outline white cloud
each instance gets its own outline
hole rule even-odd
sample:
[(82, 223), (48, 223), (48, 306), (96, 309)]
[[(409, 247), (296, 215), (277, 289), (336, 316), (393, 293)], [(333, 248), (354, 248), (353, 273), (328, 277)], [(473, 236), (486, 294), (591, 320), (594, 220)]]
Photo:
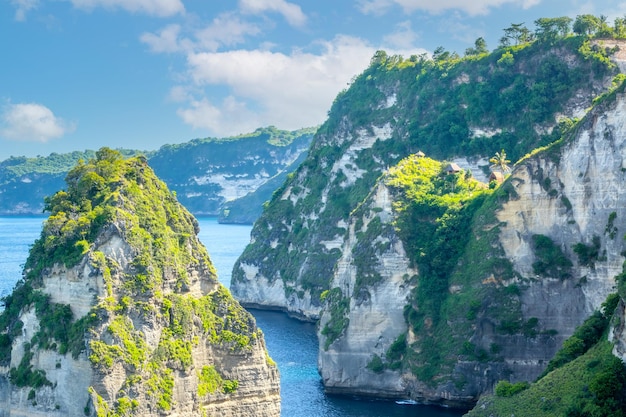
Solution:
[(181, 0), (69, 0), (75, 7), (90, 10), (100, 7), (111, 9), (120, 9), (134, 13), (144, 13), (150, 15), (161, 17), (173, 16), (180, 13), (184, 13), (185, 9)]
[[(345, 36), (340, 36), (331, 41), (321, 43), (322, 53), (315, 54), (298, 51), (287, 54), (265, 50), (234, 50), (226, 52), (210, 52), (192, 53), (188, 55), (189, 75), (197, 88), (212, 86), (227, 86), (233, 95), (219, 106), (202, 97), (191, 101), (188, 107), (180, 110), (179, 114), (186, 123), (211, 130), (213, 134), (229, 134), (264, 125), (275, 125), (289, 130), (323, 123), (334, 97), (345, 87), (352, 77), (365, 69), (376, 49), (362, 40)], [(188, 91), (178, 87), (171, 95), (182, 99)]]
[(242, 21), (239, 17), (232, 14), (224, 14), (214, 19), (212, 23), (203, 29), (196, 31), (195, 35), (198, 47), (205, 50), (215, 51), (221, 46), (232, 46), (244, 42), (246, 36), (254, 36), (260, 34), (261, 31), (259, 27), (251, 23)]
[(11, 0), (11, 4), (16, 8), (15, 17), (15, 21), (25, 21), (27, 12), (38, 7), (39, 5), (39, 0)]
[(282, 0), (240, 0), (239, 2), (241, 10), (245, 13), (256, 14), (262, 13), (266, 11), (271, 11), (279, 13), (287, 20), (290, 25), (299, 27), (304, 25), (307, 20), (306, 16), (298, 5)]
[(256, 25), (242, 21), (239, 17), (232, 14), (224, 14), (217, 17), (208, 25), (200, 29), (190, 31), (190, 37), (185, 37), (181, 34), (182, 30), (181, 26), (177, 24), (172, 24), (165, 27), (157, 33), (144, 33), (140, 36), (140, 40), (149, 46), (151, 51), (158, 53), (189, 52), (200, 50), (205, 51), (216, 51), (223, 46), (231, 46), (245, 42), (245, 37), (249, 35), (253, 36), (259, 34), (260, 30)]
[(489, 9), (511, 3), (516, 4), (526, 9), (539, 4), (543, 0), (474, 0), (470, 1), (464, 0), (440, 0), (436, 1), (428, 0), (359, 0), (360, 10), (364, 13), (379, 14), (383, 14), (392, 6), (397, 5), (403, 8), (405, 12), (410, 13), (416, 10), (423, 10), (432, 13), (440, 13), (447, 10), (454, 9), (461, 10), (471, 15), (479, 15), (488, 13)]
[(75, 126), (66, 122), (55, 116), (51, 110), (45, 106), (35, 103), (26, 103), (24, 104), (15, 104), (7, 106), (0, 117), (0, 135), (6, 139), (21, 141), (47, 142), (51, 139), (60, 137), (75, 130)]
[(158, 53), (169, 53), (178, 52), (183, 48), (179, 42), (179, 36), (181, 28), (179, 24), (172, 24), (165, 27), (159, 32), (157, 34), (151, 33), (144, 33), (140, 36), (140, 40), (148, 45), (153, 52)]
[(412, 30), (411, 21), (405, 21), (396, 25), (396, 30), (390, 34), (386, 35), (384, 38), (385, 43), (394, 48), (399, 49), (411, 49), (415, 43), (419, 36)]
[(197, 129), (205, 129), (220, 135), (221, 136), (230, 136), (253, 130), (264, 124), (256, 114), (248, 109), (246, 103), (238, 100), (232, 96), (228, 96), (222, 102), (220, 106), (216, 106), (211, 103), (206, 98), (191, 101), (188, 107), (179, 109), (177, 113), (183, 120), (186, 123)]

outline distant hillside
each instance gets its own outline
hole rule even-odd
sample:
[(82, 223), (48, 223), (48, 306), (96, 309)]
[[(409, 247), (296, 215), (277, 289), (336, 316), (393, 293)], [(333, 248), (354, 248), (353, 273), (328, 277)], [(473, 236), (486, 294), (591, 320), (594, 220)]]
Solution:
[[(195, 215), (218, 215), (225, 203), (242, 197), (256, 190), (272, 178), (284, 172), (302, 153), (306, 152), (316, 129), (306, 129), (290, 132), (279, 130), (273, 127), (258, 129), (251, 134), (221, 139), (199, 139), (178, 145), (165, 145), (149, 158), (149, 162), (159, 177), (163, 179), (171, 189), (175, 190), (179, 201)], [(270, 189), (261, 199), (261, 204), (270, 199), (274, 189)]]
[[(226, 138), (213, 138), (197, 139), (177, 145), (166, 145), (155, 151), (119, 150), (124, 156), (145, 155), (155, 171), (177, 195), (180, 201), (195, 215), (218, 215), (225, 204), (254, 192), (270, 180), (287, 174), (298, 166), (292, 164), (306, 152), (315, 132), (312, 128), (293, 131), (280, 130), (274, 127), (258, 128), (254, 133)], [(54, 153), (44, 157), (13, 157), (0, 162), (0, 215), (27, 214), (42, 214), (44, 197), (63, 187), (65, 175), (80, 159), (87, 161), (96, 156), (93, 150), (85, 150), (62, 154)], [(258, 207), (245, 206), (248, 211), (238, 223), (252, 223), (260, 213), (263, 202), (270, 199), (275, 188), (264, 187), (257, 197)], [(237, 217), (236, 207), (230, 210), (232, 217)]]
[(256, 219), (260, 216), (266, 203), (277, 189), (286, 181), (289, 174), (295, 171), (300, 164), (306, 159), (307, 152), (303, 152), (292, 164), (283, 171), (271, 178), (256, 190), (242, 197), (226, 203), (223, 207), (218, 218), (218, 223), (241, 224), (253, 224)]

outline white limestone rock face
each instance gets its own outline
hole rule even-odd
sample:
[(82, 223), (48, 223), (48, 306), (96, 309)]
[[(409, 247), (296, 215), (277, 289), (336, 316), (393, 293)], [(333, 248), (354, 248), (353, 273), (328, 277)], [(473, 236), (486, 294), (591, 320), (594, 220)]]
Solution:
[[(237, 300), (245, 306), (281, 310), (289, 314), (307, 321), (314, 321), (318, 319), (322, 308), (317, 295), (312, 294), (311, 290), (300, 283), (299, 277), (282, 277), (279, 273), (267, 277), (263, 272), (264, 266), (277, 263), (275, 259), (269, 256), (263, 259), (242, 260), (235, 265), (230, 289)], [(347, 145), (339, 159), (335, 161), (330, 169), (329, 178), (320, 194), (321, 208), (311, 213), (306, 223), (312, 223), (320, 217), (326, 209), (328, 200), (333, 191), (334, 183), (339, 182), (338, 186), (344, 189), (349, 189), (367, 173), (364, 169), (359, 169), (357, 161), (363, 151), (368, 150), (378, 141), (390, 140), (394, 134), (390, 122), (379, 126), (372, 125), (365, 129), (358, 130), (354, 135), (346, 132), (328, 139), (336, 146)], [(342, 218), (337, 224), (338, 233), (325, 239), (316, 235), (316, 229), (308, 228), (313, 240), (320, 239), (314, 243), (323, 246), (328, 252), (340, 250), (344, 245), (346, 225)], [(290, 204), (294, 207), (309, 194), (309, 190), (299, 187), (298, 192), (294, 192), (294, 186), (286, 187), (281, 197), (282, 204)], [(273, 239), (267, 243), (275, 252), (285, 251), (289, 254), (292, 250), (291, 242), (280, 239)], [(285, 223), (285, 219), (274, 219), (281, 224), (269, 224), (268, 229), (279, 228), (293, 233), (291, 224)], [(321, 272), (330, 278), (332, 274), (332, 264), (328, 269)], [(298, 171), (299, 178), (307, 176), (307, 169)], [(307, 260), (300, 270), (300, 274), (306, 268), (311, 260)], [(259, 244), (253, 239), (252, 244)]]
[[(407, 396), (406, 385), (399, 372), (387, 370), (380, 372), (375, 372), (367, 367), (376, 354), (383, 358), (391, 345), (400, 335), (407, 333), (407, 324), (403, 315), (403, 309), (414, 286), (410, 280), (418, 272), (411, 268), (402, 243), (395, 234), (392, 226), (393, 216), (389, 190), (384, 184), (379, 184), (372, 196), (358, 213), (352, 217), (349, 227), (349, 235), (344, 244), (341, 257), (337, 264), (330, 288), (350, 304), (344, 315), (348, 323), (337, 337), (330, 337), (324, 329), (340, 317), (333, 317), (331, 305), (325, 308), (320, 320), (318, 336), (320, 343), (318, 366), (327, 392), (398, 398)], [(368, 226), (382, 226), (383, 234), (368, 244), (385, 248), (376, 252), (376, 259), (365, 259), (375, 267), (374, 275), (378, 275), (370, 285), (359, 285), (359, 259), (357, 234), (367, 234)]]
[[(10, 383), (9, 370), (18, 368), (25, 355), (24, 343), (29, 343), (41, 327), (34, 306), (21, 312), (22, 333), (14, 338), (9, 365), (0, 369), (0, 417), (27, 416), (78, 417), (108, 410), (122, 412), (117, 408), (123, 400), (136, 401), (123, 415), (148, 416), (154, 417), (166, 415), (186, 416), (213, 415), (225, 416), (280, 417), (280, 394), (278, 369), (268, 357), (262, 333), (256, 329), (253, 317), (238, 306), (216, 280), (213, 268), (201, 257), (185, 267), (188, 279), (186, 291), (181, 294), (190, 303), (200, 295), (216, 294), (215, 300), (225, 300), (217, 310), (243, 321), (249, 332), (243, 348), (238, 346), (237, 332), (232, 332), (233, 341), (224, 340), (217, 342), (200, 330), (204, 324), (198, 316), (193, 320), (194, 325), (181, 340), (187, 342), (177, 346), (178, 354), (188, 352), (189, 357), (186, 363), (168, 359), (156, 371), (145, 357), (158, 356), (168, 332), (172, 331), (165, 315), (173, 314), (164, 307), (163, 300), (150, 297), (139, 297), (123, 315), (113, 314), (117, 310), (106, 311), (106, 304), (117, 298), (133, 270), (132, 262), (137, 253), (126, 241), (123, 224), (111, 224), (102, 231), (92, 248), (75, 267), (69, 269), (57, 264), (43, 271), (40, 291), (50, 296), (50, 302), (69, 305), (76, 320), (95, 314), (98, 322), (84, 335), (85, 347), (76, 357), (70, 352), (63, 354), (56, 349), (41, 348), (33, 344), (29, 364), (33, 371), (43, 371), (49, 383), (38, 388), (19, 387)], [(236, 381), (236, 388), (230, 392), (217, 391), (204, 394), (199, 390), (202, 370), (208, 367), (215, 370), (223, 380)], [(108, 367), (93, 359), (93, 355), (100, 357), (93, 343), (119, 346), (109, 352), (113, 362)], [(164, 270), (163, 297), (175, 291), (178, 275)], [(113, 268), (109, 271), (98, 265), (93, 255), (97, 252), (102, 253)], [(168, 379), (172, 385), (169, 397), (161, 397), (162, 385)], [(138, 366), (129, 365), (126, 354), (136, 355)], [(121, 332), (112, 330), (120, 320), (128, 324)], [(156, 406), (160, 401), (167, 401), (169, 408)], [(169, 377), (152, 379), (155, 375)]]
[[(401, 312), (413, 287), (407, 278), (420, 273), (410, 268), (401, 244), (383, 232), (377, 238), (365, 237), (360, 243), (356, 233), (364, 236), (371, 221), (377, 217), (386, 226), (392, 218), (391, 199), (383, 186), (378, 185), (371, 198), (351, 218), (348, 234), (330, 288), (336, 292), (334, 300), (347, 300), (348, 306), (340, 317), (332, 317), (339, 304), (326, 303), (320, 319), (320, 350), (318, 362), (325, 387), (330, 392), (396, 397), (409, 396), (424, 402), (470, 406), (482, 393), (489, 392), (499, 379), (532, 381), (539, 375), (567, 337), (616, 290), (615, 277), (622, 272), (626, 247), (623, 237), (626, 232), (626, 188), (621, 186), (626, 180), (626, 95), (621, 94), (594, 109), (565, 143), (530, 157), (516, 166), (505, 184), (511, 197), (495, 212), (499, 229), (498, 245), (520, 279), (505, 283), (495, 276), (480, 278), (484, 287), (518, 285), (521, 291), (518, 298), (523, 320), (538, 319), (537, 337), (501, 334), (494, 329), (499, 317), (484, 317), (476, 323), (470, 342), (486, 350), (493, 344), (500, 346), (502, 362), (458, 361), (451, 374), (466, 381), (461, 389), (449, 381), (433, 386), (410, 375), (387, 370), (378, 374), (366, 368), (375, 354), (382, 358), (397, 336), (405, 332), (408, 339), (415, 340)], [(533, 265), (539, 258), (533, 246), (533, 235), (547, 235), (573, 264), (568, 278), (536, 275)], [(366, 240), (373, 245), (390, 238), (393, 243), (388, 251), (377, 254), (372, 263), (382, 278), (375, 284), (356, 290), (359, 277), (355, 249)], [(623, 325), (613, 330), (614, 354), (626, 358), (626, 332)], [(599, 245), (597, 255), (589, 262), (583, 261), (574, 250), (576, 244)], [(346, 323), (338, 336), (323, 330), (341, 318)], [(465, 291), (464, 285), (452, 283), (450, 293)]]
[[(600, 306), (608, 294), (615, 291), (615, 276), (622, 272), (624, 244), (623, 236), (626, 231), (626, 189), (620, 185), (626, 180), (625, 160), (626, 154), (626, 99), (621, 93), (614, 103), (597, 110), (585, 121), (574, 139), (562, 147), (556, 155), (539, 155), (524, 162), (517, 167), (509, 180), (517, 197), (511, 199), (497, 215), (501, 223), (501, 243), (508, 259), (512, 261), (516, 270), (524, 277), (535, 278), (532, 265), (536, 258), (532, 248), (532, 236), (539, 234), (550, 237), (574, 263), (575, 279), (585, 303), (580, 306), (581, 314), (588, 315)], [(600, 245), (598, 257), (588, 264), (581, 263), (573, 246), (581, 243), (592, 247), (595, 239)], [(565, 332), (571, 332), (572, 328), (558, 321), (545, 326), (554, 325)], [(546, 285), (540, 280), (531, 285)], [(556, 303), (548, 303), (548, 309)], [(528, 315), (535, 313), (529, 309)]]

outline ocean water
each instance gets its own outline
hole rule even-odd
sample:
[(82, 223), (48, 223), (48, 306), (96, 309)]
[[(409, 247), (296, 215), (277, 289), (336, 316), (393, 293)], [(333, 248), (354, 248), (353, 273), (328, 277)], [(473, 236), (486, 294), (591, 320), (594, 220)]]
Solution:
[[(399, 405), (391, 401), (377, 401), (341, 396), (329, 396), (325, 394), (317, 369), (317, 352), (318, 346), (314, 324), (297, 321), (280, 312), (255, 310), (251, 310), (257, 321), (258, 326), (263, 330), (270, 355), (277, 363), (281, 374), (281, 383), (282, 417), (460, 417), (462, 413), (454, 410), (418, 405)], [(31, 245), (39, 236), (43, 217), (0, 217), (0, 296), (7, 295), (19, 279)], [(221, 225), (213, 218), (199, 218), (200, 228), (199, 237), (206, 247), (217, 270), (219, 279), (224, 285), (229, 286), (232, 268), (234, 263), (249, 241), (251, 226), (231, 225)]]

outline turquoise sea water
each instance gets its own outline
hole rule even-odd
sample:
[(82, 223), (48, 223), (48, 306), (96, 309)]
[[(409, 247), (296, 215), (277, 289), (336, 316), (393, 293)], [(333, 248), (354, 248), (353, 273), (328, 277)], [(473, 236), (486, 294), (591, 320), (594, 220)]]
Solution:
[[(251, 310), (257, 321), (258, 326), (263, 330), (270, 355), (278, 364), (281, 376), (282, 417), (459, 417), (462, 413), (441, 408), (412, 405), (400, 405), (387, 401), (374, 401), (347, 397), (325, 396), (317, 368), (317, 351), (318, 347), (314, 324), (299, 322), (279, 312)], [(21, 276), (22, 269), (31, 245), (39, 236), (43, 217), (0, 217), (0, 296), (7, 295)], [(229, 286), (232, 266), (249, 241), (251, 226), (220, 225), (215, 218), (198, 218), (201, 230), (199, 237), (206, 247), (217, 269), (219, 278), (224, 285)]]

